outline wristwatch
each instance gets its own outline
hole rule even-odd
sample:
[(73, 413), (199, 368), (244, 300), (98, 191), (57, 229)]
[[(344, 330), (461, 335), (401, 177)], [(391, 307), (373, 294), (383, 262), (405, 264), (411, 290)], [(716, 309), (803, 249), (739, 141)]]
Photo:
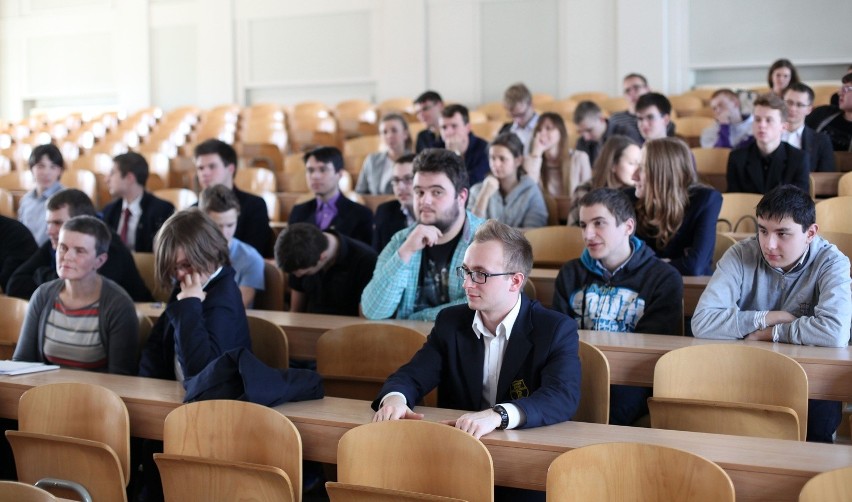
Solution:
[(500, 415), (501, 421), (500, 425), (496, 428), (502, 430), (507, 428), (509, 424), (509, 417), (508, 413), (505, 408), (501, 405), (497, 405), (492, 408), (492, 410)]

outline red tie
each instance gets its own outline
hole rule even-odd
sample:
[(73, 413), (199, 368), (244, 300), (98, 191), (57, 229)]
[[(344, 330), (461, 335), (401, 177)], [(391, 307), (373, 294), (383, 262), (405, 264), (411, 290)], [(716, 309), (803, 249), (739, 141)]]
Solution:
[(131, 216), (131, 212), (129, 208), (125, 208), (123, 212), (124, 219), (120, 231), (120, 237), (123, 243), (127, 246), (127, 236), (129, 225), (129, 220)]

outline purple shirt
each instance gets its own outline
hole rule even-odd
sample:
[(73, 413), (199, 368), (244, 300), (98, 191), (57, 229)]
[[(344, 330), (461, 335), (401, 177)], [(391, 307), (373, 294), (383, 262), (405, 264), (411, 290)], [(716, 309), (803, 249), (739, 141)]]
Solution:
[(333, 220), (337, 216), (338, 210), (336, 204), (341, 194), (339, 190), (329, 200), (324, 202), (321, 198), (317, 197), (317, 207), (315, 215), (315, 223), (322, 231), (328, 228)]

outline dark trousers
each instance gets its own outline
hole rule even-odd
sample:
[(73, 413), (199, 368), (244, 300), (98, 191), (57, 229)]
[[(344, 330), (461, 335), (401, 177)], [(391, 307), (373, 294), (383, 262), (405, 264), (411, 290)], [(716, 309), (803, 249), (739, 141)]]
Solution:
[(812, 442), (816, 442), (833, 443), (833, 435), (839, 426), (842, 419), (842, 403), (838, 401), (834, 401), (813, 399), (809, 399), (808, 408), (807, 441)]

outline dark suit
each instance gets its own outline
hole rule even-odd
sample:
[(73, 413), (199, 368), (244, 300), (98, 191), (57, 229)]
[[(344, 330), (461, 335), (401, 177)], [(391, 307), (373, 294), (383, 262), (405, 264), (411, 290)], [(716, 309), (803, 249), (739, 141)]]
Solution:
[[(574, 414), (579, 403), (581, 375), (579, 362), (577, 325), (570, 317), (546, 308), (522, 294), (522, 304), (506, 348), (498, 381), (496, 403), (512, 403), (522, 410), (527, 420), (521, 427), (528, 428), (568, 421)], [(388, 378), (372, 406), (377, 410), (382, 397), (391, 392), (401, 392), (406, 398), (408, 406), (412, 407), (434, 388), (438, 387), (438, 407), (480, 412), (490, 404), (482, 401), (483, 385), (484, 345), (471, 328), (475, 313), (465, 304), (448, 307), (439, 313), (432, 331), (423, 347), (413, 356), (412, 360)]]
[[(328, 228), (335, 230), (342, 234), (361, 241), (372, 247), (373, 225), (373, 215), (369, 208), (351, 201), (341, 193), (336, 202), (337, 214), (331, 222)], [(288, 220), (288, 224), (299, 223), (301, 222), (315, 224), (316, 220), (317, 199), (316, 198), (293, 207)]]
[(470, 132), (468, 137), (469, 141), (468, 147), (463, 156), (468, 174), (469, 185), (471, 186), (482, 181), (490, 172), (490, 168), (488, 156), (488, 142)]
[(376, 208), (374, 221), (373, 248), (379, 253), (383, 250), (394, 234), (408, 226), (407, 218), (401, 209), (401, 203), (397, 200), (393, 200), (381, 204)]
[(729, 156), (727, 171), (727, 191), (764, 194), (779, 185), (792, 184), (809, 193), (809, 183), (810, 166), (807, 155), (802, 151), (782, 141), (779, 146), (770, 156), (770, 163), (768, 169), (763, 168), (763, 158), (755, 141), (745, 146), (732, 150)]
[[(140, 201), (140, 205), (142, 212), (135, 233), (135, 243), (133, 251), (140, 252), (153, 252), (153, 239), (156, 233), (166, 220), (173, 214), (175, 209), (172, 204), (156, 197), (145, 190)], [(118, 199), (103, 207), (103, 221), (115, 232), (120, 232), (119, 226), (122, 210), (122, 199)]]
[(7, 282), (17, 268), (35, 253), (38, 247), (29, 229), (17, 220), (0, 215), (0, 234), (3, 239), (0, 243), (0, 288), (7, 292)]
[(233, 186), (233, 192), (240, 204), (240, 212), (234, 237), (252, 246), (264, 257), (271, 257), (272, 232), (269, 223), (269, 216), (265, 201), (261, 197), (245, 192)]
[(802, 133), (801, 149), (808, 155), (811, 172), (835, 172), (835, 166), (834, 155), (831, 140), (827, 135), (818, 133), (812, 128), (805, 126)]

